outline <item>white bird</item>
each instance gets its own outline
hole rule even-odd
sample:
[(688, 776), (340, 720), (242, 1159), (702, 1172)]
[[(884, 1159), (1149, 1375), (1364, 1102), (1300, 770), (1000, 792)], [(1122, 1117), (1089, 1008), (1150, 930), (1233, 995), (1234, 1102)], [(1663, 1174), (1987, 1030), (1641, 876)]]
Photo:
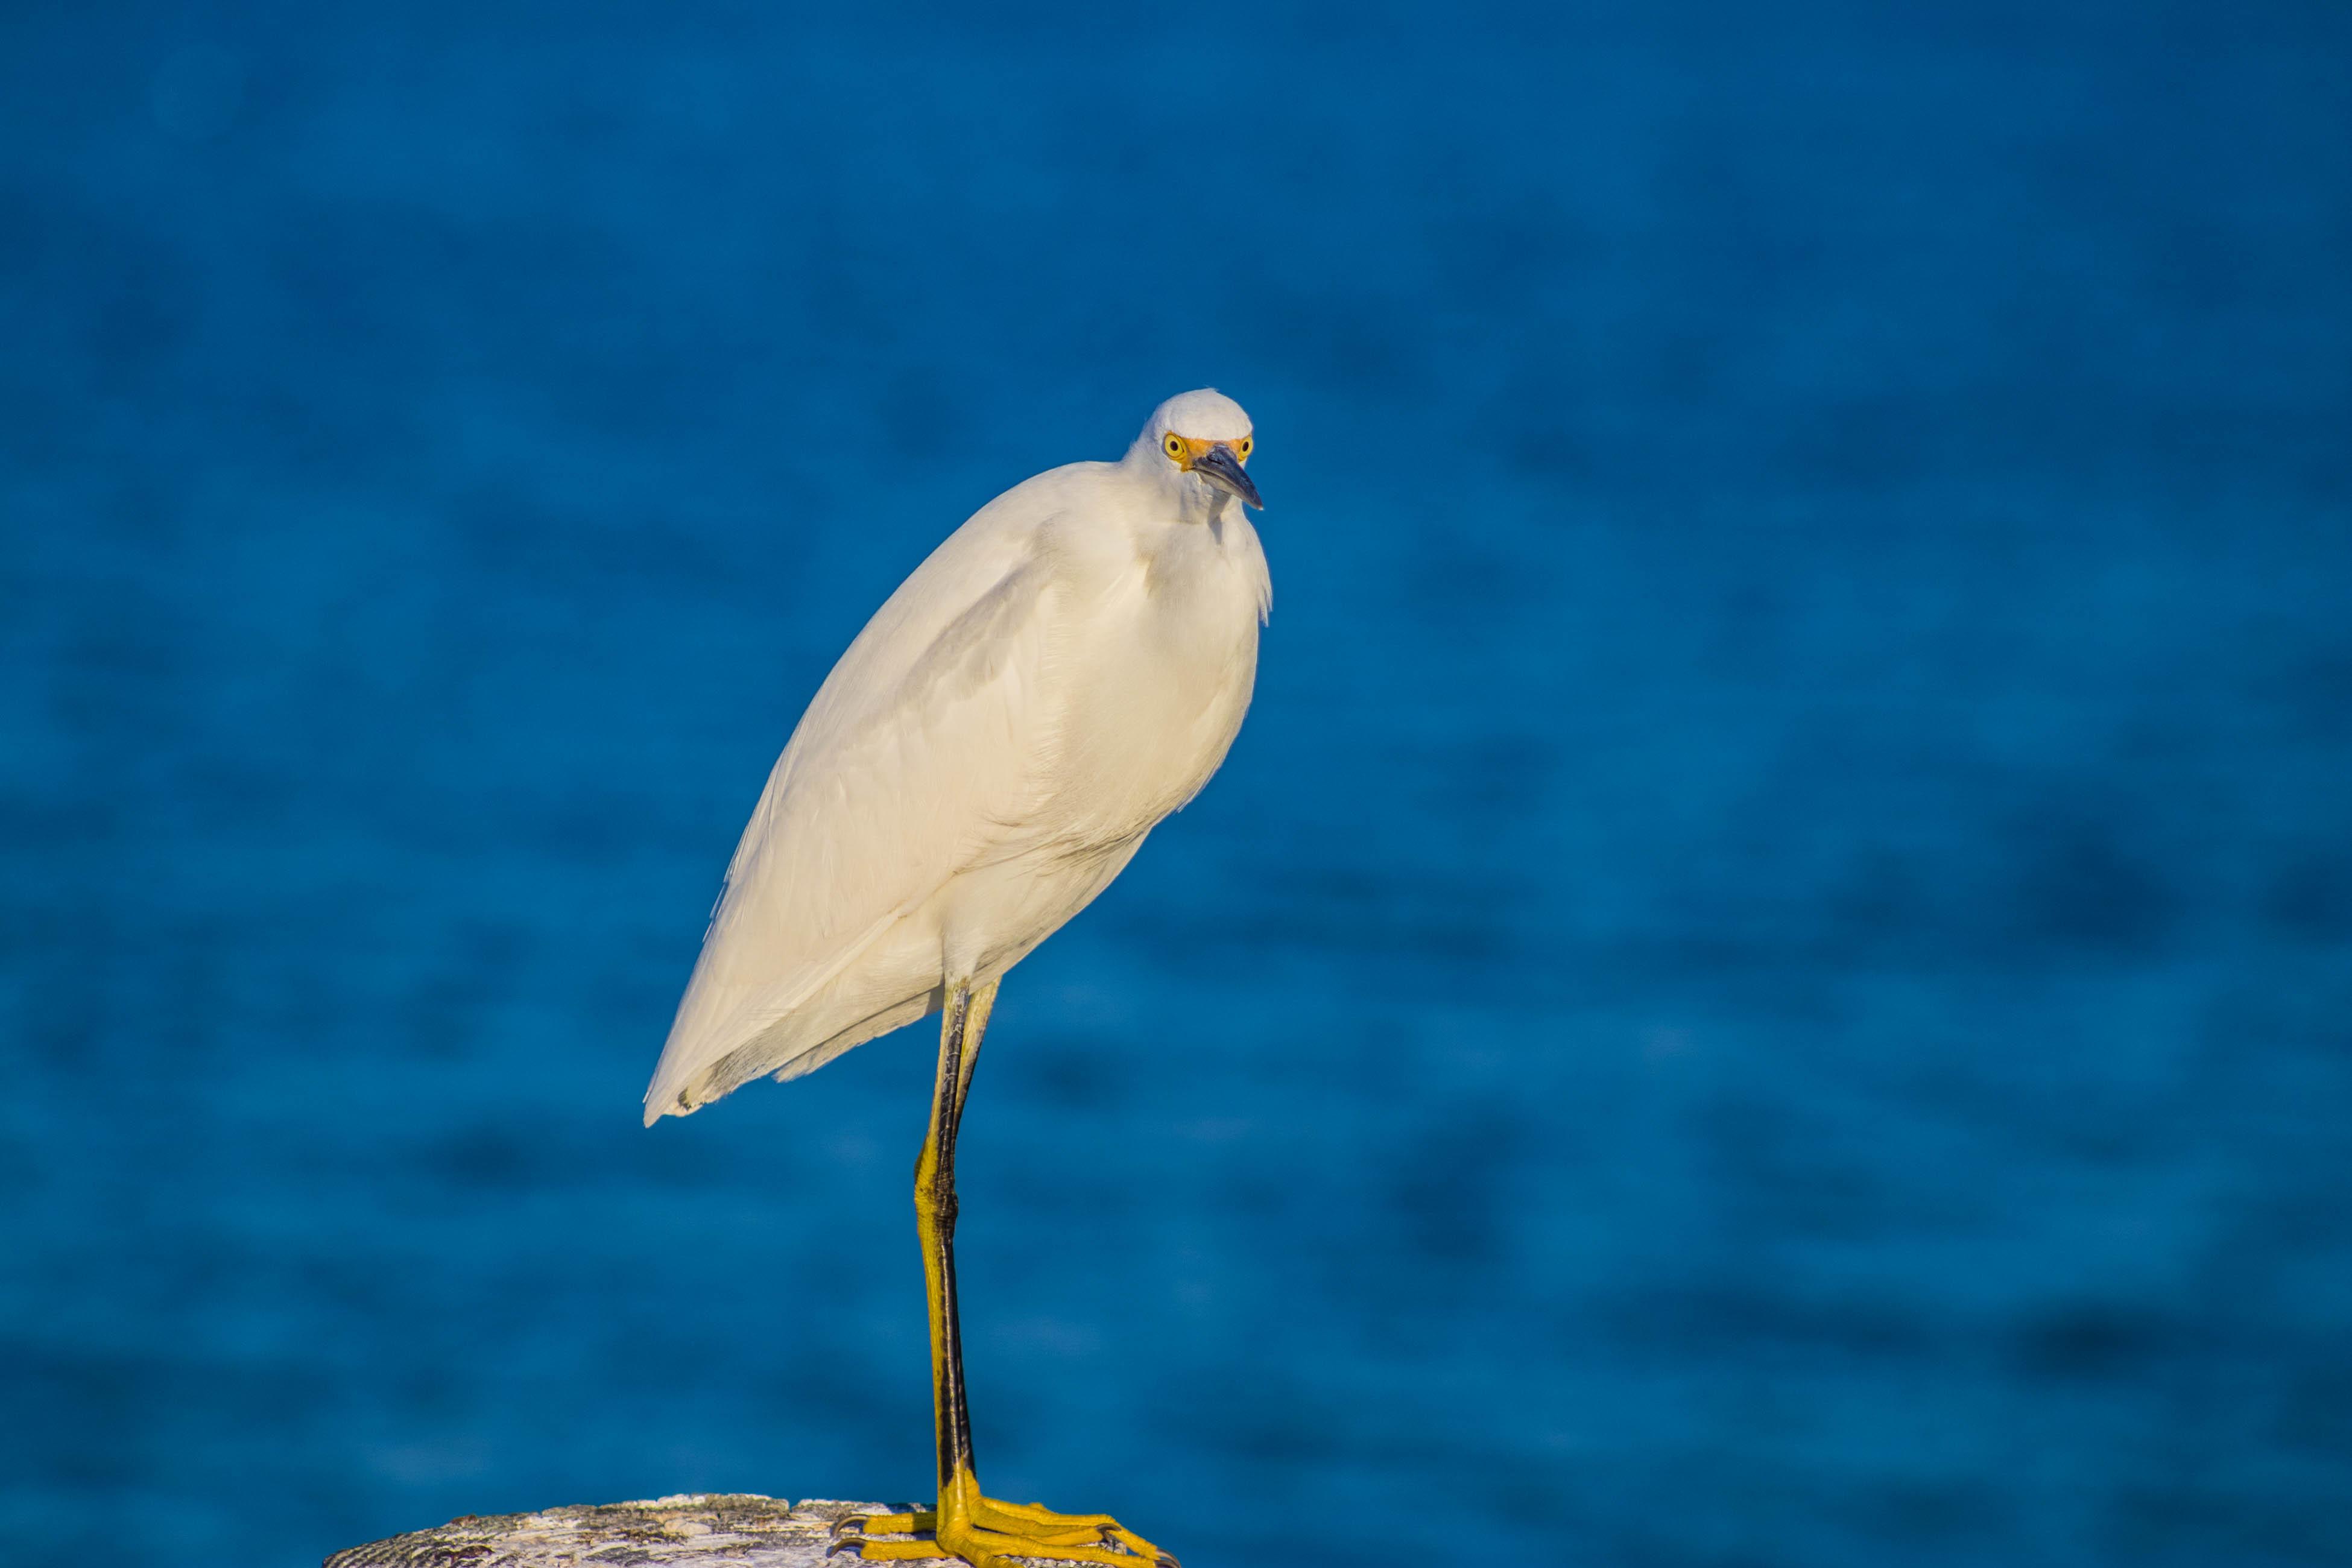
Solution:
[(1017, 1555), (1124, 1565), (1170, 1558), (1105, 1515), (1068, 1514), (983, 1498), (972, 1469), (952, 1268), (954, 1139), (990, 1009), (1003, 974), (1104, 889), (1161, 819), (1191, 800), (1223, 762), (1248, 707), (1272, 587), (1262, 547), (1240, 504), (1262, 504), (1244, 467), (1255, 446), (1250, 419), (1230, 397), (1199, 389), (1162, 403), (1121, 461), (1074, 463), (1029, 479), (982, 508), (933, 552), (873, 616), (821, 687), (776, 764), (736, 851), (699, 956), (646, 1098), (646, 1121), (688, 1113), (764, 1072), (792, 1079), (889, 1029), (942, 1011), (940, 1062), (915, 1191), (930, 1307), (940, 1487), (937, 1510), (856, 1521), (845, 1540), (868, 1559), (956, 1555), (983, 1568)]

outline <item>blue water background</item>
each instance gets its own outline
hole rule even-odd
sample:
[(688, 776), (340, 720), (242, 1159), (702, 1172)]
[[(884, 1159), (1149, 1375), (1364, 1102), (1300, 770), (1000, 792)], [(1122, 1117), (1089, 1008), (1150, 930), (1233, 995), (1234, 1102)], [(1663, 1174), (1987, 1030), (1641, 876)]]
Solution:
[(1160, 396), (1214, 383), (1256, 416), (1276, 602), (1250, 724), (1215, 784), (1006, 986), (965, 1133), (964, 1278), (979, 1448), (992, 1490), (1119, 1512), (1201, 1567), (1422, 1563), (1480, 1536), (1538, 1563), (2273, 1565), (2352, 1563), (2352, 17), (2328, 3), (1142, 8), (223, 4), (5, 7), (0, 31), (0, 1540), (12, 1565), (278, 1566), (453, 1515), (696, 1489), (911, 1496), (929, 1477), (928, 1393), (908, 1181), (932, 1066), (928, 1029), (646, 1132), (636, 1107), (728, 853), (772, 756), (834, 657), (902, 574), (979, 502), (1043, 466), (1118, 451)]

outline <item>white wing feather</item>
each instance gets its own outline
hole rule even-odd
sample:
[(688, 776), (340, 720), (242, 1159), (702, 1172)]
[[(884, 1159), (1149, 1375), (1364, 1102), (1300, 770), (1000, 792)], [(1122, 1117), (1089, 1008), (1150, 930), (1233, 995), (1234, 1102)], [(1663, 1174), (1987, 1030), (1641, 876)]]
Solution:
[(1053, 736), (1042, 690), (1049, 664), (1049, 564), (1040, 554), (1034, 480), (993, 502), (941, 545), (883, 605), (830, 673), (780, 758), (728, 869), (726, 884), (647, 1094), (646, 1121), (688, 1110), (766, 1071), (791, 1077), (934, 1006), (939, 954), (911, 996), (843, 990), (836, 982), (1018, 822)]

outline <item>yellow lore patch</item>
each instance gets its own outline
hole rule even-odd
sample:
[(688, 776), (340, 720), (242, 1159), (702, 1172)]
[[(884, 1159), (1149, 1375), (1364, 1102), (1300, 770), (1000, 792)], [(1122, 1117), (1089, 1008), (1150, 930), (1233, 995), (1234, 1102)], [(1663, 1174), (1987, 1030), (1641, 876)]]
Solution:
[(1170, 431), (1163, 438), (1162, 448), (1165, 454), (1183, 470), (1189, 471), (1198, 460), (1218, 447), (1230, 447), (1238, 461), (1245, 466), (1254, 447), (1254, 438), (1246, 436), (1232, 442), (1189, 438)]

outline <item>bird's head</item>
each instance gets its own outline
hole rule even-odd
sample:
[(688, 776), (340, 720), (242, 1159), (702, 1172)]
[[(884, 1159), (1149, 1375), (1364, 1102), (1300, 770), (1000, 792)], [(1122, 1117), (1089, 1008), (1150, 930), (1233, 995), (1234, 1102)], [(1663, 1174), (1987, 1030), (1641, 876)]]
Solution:
[(1132, 450), (1131, 459), (1151, 467), (1171, 483), (1196, 491), (1203, 500), (1214, 500), (1221, 494), (1234, 496), (1254, 509), (1264, 506), (1257, 489), (1244, 469), (1255, 445), (1250, 418), (1235, 401), (1212, 389), (1200, 389), (1173, 396), (1155, 410)]

